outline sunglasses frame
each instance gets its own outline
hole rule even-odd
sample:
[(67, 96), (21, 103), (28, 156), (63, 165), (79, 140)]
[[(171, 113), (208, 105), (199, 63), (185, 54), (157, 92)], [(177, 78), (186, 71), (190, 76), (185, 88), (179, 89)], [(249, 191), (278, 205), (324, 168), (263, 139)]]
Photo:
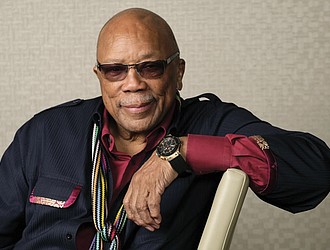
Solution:
[[(180, 55), (179, 51), (177, 51), (166, 59), (163, 60), (147, 61), (142, 62), (134, 64), (127, 64), (111, 63), (107, 63), (101, 64), (97, 59), (96, 65), (95, 65), (99, 71), (103, 74), (104, 78), (111, 82), (118, 81), (124, 80), (127, 76), (128, 72), (130, 68), (134, 68), (140, 77), (147, 79), (155, 79), (159, 78), (163, 75), (165, 71), (167, 66), (178, 56)], [(139, 67), (141, 64), (155, 63), (156, 62), (161, 62), (163, 66), (163, 73), (156, 77), (146, 77), (142, 76), (140, 72)], [(117, 66), (126, 67), (125, 73), (123, 78), (121, 77), (115, 80), (108, 79), (106, 76), (105, 70), (107, 66)]]

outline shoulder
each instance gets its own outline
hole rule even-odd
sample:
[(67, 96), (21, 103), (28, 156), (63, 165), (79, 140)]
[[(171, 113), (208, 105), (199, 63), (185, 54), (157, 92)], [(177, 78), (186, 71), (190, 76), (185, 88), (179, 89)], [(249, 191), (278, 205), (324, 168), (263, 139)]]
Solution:
[(222, 135), (224, 134), (233, 133), (239, 130), (240, 128), (252, 123), (260, 122), (260, 120), (249, 111), (233, 103), (225, 102), (215, 95), (210, 93), (206, 93), (198, 96), (182, 100), (181, 105), (181, 109), (179, 121), (180, 126), (178, 127), (183, 131), (190, 130), (190, 133), (201, 133)]
[(210, 93), (203, 93), (205, 94), (200, 94), (200, 95), (184, 99), (182, 99), (182, 105), (183, 107), (187, 107), (187, 106), (202, 102), (206, 103), (221, 102), (220, 98), (214, 94)]
[(96, 98), (84, 100), (82, 99), (77, 99), (60, 104), (46, 109), (36, 114), (23, 125), (17, 132), (25, 132), (29, 131), (33, 133), (41, 133), (37, 131), (44, 131), (42, 132), (53, 130), (83, 129), (89, 126), (94, 115), (99, 109), (103, 107), (101, 96)]
[(94, 113), (98, 111), (102, 104), (102, 100), (100, 96), (92, 99), (77, 99), (66, 102), (49, 108), (42, 111), (34, 115), (34, 119), (70, 119), (74, 118), (76, 119), (80, 117), (83, 119), (90, 118)]
[(102, 101), (101, 97), (95, 97), (97, 98), (87, 99), (76, 99), (65, 102), (55, 106), (48, 108), (35, 115), (38, 115), (45, 114), (53, 112), (78, 111), (79, 112), (80, 110), (91, 111), (91, 112), (96, 111), (97, 107), (102, 103)]
[(199, 112), (203, 113), (205, 115), (216, 112), (219, 113), (227, 113), (227, 112), (240, 109), (238, 106), (233, 103), (223, 102), (219, 97), (214, 94), (210, 93), (205, 93), (200, 95), (182, 100), (182, 105), (181, 105), (183, 113), (188, 112), (188, 113), (192, 112), (195, 113), (195, 114)]

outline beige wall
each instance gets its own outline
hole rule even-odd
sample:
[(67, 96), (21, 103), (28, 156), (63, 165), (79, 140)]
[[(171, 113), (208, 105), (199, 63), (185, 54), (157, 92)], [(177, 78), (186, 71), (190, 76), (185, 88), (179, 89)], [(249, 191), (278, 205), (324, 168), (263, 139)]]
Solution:
[[(330, 112), (330, 1), (326, 0), (191, 0), (177, 0), (157, 1), (153, 0), (115, 1), (59, 0), (55, 1), (33, 0), (0, 0), (0, 137), (0, 154), (4, 152), (18, 127), (35, 113), (50, 106), (75, 98), (88, 98), (99, 94), (99, 85), (91, 70), (95, 60), (95, 44), (98, 31), (106, 20), (117, 11), (129, 7), (146, 7), (160, 14), (170, 23), (177, 37), (182, 56), (187, 62), (187, 71), (184, 79), (185, 87), (181, 95), (186, 97), (203, 92), (214, 92), (226, 101), (231, 101), (248, 108), (261, 118), (269, 121), (275, 125), (289, 129), (309, 131), (324, 139), (330, 145)], [(330, 244), (330, 224), (329, 197), (316, 210), (296, 215), (281, 211), (262, 202), (249, 192), (247, 201), (244, 206), (233, 241), (232, 249), (328, 249)]]

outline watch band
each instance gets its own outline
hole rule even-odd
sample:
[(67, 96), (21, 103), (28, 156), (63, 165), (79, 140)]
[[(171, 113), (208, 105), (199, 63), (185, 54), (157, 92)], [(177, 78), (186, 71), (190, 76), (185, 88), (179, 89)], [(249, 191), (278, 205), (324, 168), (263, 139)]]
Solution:
[(191, 172), (191, 168), (189, 166), (183, 158), (181, 154), (179, 154), (179, 155), (170, 161), (169, 162), (173, 169), (180, 175), (187, 172)]

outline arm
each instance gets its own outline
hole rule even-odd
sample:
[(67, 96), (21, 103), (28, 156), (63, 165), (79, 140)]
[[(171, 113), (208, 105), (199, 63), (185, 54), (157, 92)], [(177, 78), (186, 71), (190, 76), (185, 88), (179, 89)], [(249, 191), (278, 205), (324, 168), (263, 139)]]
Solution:
[[(239, 167), (249, 174), (252, 181), (252, 187), (260, 193), (265, 193), (267, 189), (270, 189), (270, 183), (274, 181), (275, 171), (275, 164), (271, 153), (266, 150), (261, 150), (255, 140), (244, 136), (234, 135), (229, 135), (225, 137), (193, 135), (190, 135), (187, 137), (181, 137), (182, 145), (180, 153), (189, 164), (195, 174), (206, 174), (212, 172), (221, 172), (231, 167)], [(161, 221), (160, 210), (160, 199), (165, 189), (177, 176), (176, 172), (171, 168), (170, 164), (153, 154), (149, 160), (141, 168), (134, 176), (125, 198), (124, 203), (129, 219), (146, 228), (151, 231), (158, 229)]]
[[(13, 141), (5, 152), (0, 163), (0, 222), (0, 248), (13, 248), (17, 242), (21, 239), (22, 233), (26, 226), (25, 221), (28, 212), (26, 210), (27, 204), (31, 191), (31, 184), (38, 174), (37, 168), (38, 164), (38, 160), (35, 154), (36, 145), (40, 145), (40, 148), (45, 148), (40, 137), (40, 123), (35, 121), (35, 119), (32, 119), (22, 126), (16, 133)], [(43, 151), (39, 154), (43, 156)]]
[[(224, 137), (213, 136), (190, 135), (186, 137), (180, 137), (183, 143), (181, 153), (196, 174), (206, 174), (212, 172), (224, 171), (231, 167), (236, 167), (241, 169), (249, 175), (251, 181), (250, 185), (254, 192), (267, 202), (292, 212), (298, 212), (313, 208), (325, 198), (329, 191), (330, 172), (329, 167), (330, 151), (324, 143), (315, 137), (301, 133), (294, 135), (286, 135), (266, 136), (267, 140), (263, 143), (272, 142), (264, 148), (258, 138), (238, 135), (228, 135)], [(145, 196), (133, 191), (139, 190), (130, 187), (125, 199), (125, 203), (128, 209), (129, 218), (150, 230), (158, 229), (161, 219), (159, 205), (161, 196), (165, 189), (176, 177), (175, 172), (170, 166), (168, 162), (153, 157), (153, 161), (157, 168), (153, 168), (151, 162), (147, 164), (149, 170), (145, 171), (145, 165), (135, 174), (132, 183), (144, 183), (140, 186), (145, 192)], [(154, 172), (162, 169), (172, 178), (160, 177), (165, 182), (159, 182), (149, 172), (152, 168)], [(153, 183), (153, 189), (146, 182), (140, 180), (148, 173), (147, 181)], [(146, 199), (149, 193), (153, 194), (154, 199)], [(135, 204), (140, 204), (137, 210)], [(270, 150), (274, 147), (274, 152)], [(153, 190), (162, 190), (157, 192)], [(130, 199), (134, 200), (133, 204)]]
[(326, 197), (330, 190), (330, 150), (324, 142), (314, 136), (306, 133), (292, 132), (285, 135), (265, 135), (264, 137), (267, 141), (277, 162), (277, 179), (275, 187), (269, 194), (259, 197), (265, 201), (276, 206), (294, 213), (308, 210), (315, 207)]
[[(285, 131), (260, 120), (248, 111), (231, 104), (221, 102), (215, 95), (207, 95), (208, 101), (189, 100), (183, 108), (181, 119), (177, 125), (183, 130), (182, 134), (199, 134), (204, 143), (202, 147), (197, 147), (199, 152), (194, 151), (196, 148), (190, 140), (193, 136), (188, 140), (182, 136), (183, 145), (181, 154), (185, 157), (188, 150), (187, 160), (196, 174), (224, 171), (230, 167), (239, 167), (248, 174), (251, 180), (251, 188), (265, 201), (282, 208), (294, 212), (302, 211), (316, 206), (328, 193), (330, 189), (330, 150), (322, 141), (306, 133)], [(255, 135), (261, 135), (269, 145), (270, 150), (262, 150), (255, 141), (249, 137)], [(215, 163), (209, 165), (209, 160), (206, 156), (210, 151), (215, 158), (211, 161)], [(216, 138), (212, 145), (208, 140), (210, 135)], [(188, 153), (192, 148), (194, 153)], [(201, 155), (195, 158), (194, 155)], [(205, 159), (207, 164), (203, 164)]]
[(123, 201), (127, 214), (128, 218), (133, 221), (138, 225), (144, 227), (150, 231), (154, 231), (155, 229), (159, 229), (161, 221), (160, 206), (161, 197), (167, 187), (178, 175), (172, 168), (169, 162), (160, 159), (155, 152), (152, 155), (133, 176), (126, 194)]
[[(300, 212), (313, 208), (325, 198), (330, 189), (330, 150), (322, 141), (311, 135), (305, 133), (295, 132), (289, 132), (285, 134), (259, 137), (249, 137), (237, 135), (228, 135), (224, 137), (206, 136), (193, 135), (189, 136), (188, 145), (187, 160), (193, 169), (195, 173), (202, 174), (219, 171), (223, 171), (229, 168), (236, 167), (241, 169), (249, 175), (251, 182), (250, 187), (259, 197), (265, 201), (283, 209), (293, 212)], [(265, 141), (258, 141), (261, 137)]]
[(276, 181), (276, 163), (267, 143), (261, 136), (253, 136), (249, 137), (241, 135), (228, 134), (224, 137), (214, 136), (188, 135), (187, 158), (188, 163), (196, 174), (205, 174), (213, 172), (225, 171), (229, 168), (239, 168), (249, 175), (250, 181), (250, 187), (258, 194), (265, 194), (270, 192)]
[(0, 197), (0, 248), (12, 248), (21, 237), (22, 232), (24, 228), (24, 213), (25, 203), (27, 200), (28, 189), (22, 166), (22, 160), (21, 141), (18, 135), (14, 141), (6, 151), (0, 163), (0, 190), (1, 188)]

